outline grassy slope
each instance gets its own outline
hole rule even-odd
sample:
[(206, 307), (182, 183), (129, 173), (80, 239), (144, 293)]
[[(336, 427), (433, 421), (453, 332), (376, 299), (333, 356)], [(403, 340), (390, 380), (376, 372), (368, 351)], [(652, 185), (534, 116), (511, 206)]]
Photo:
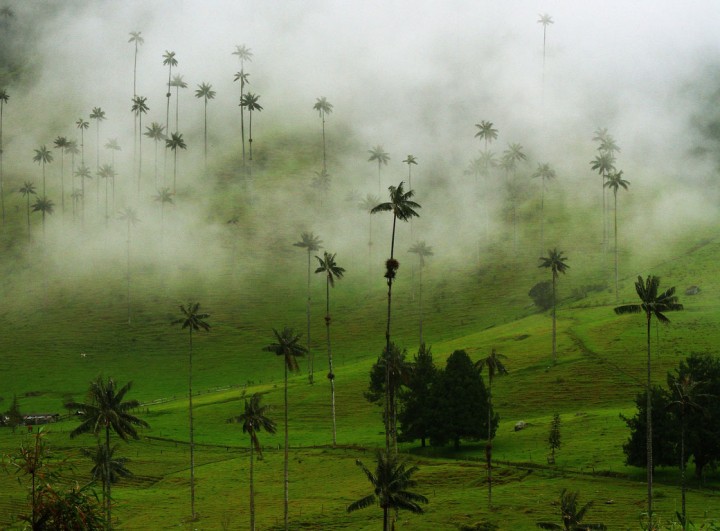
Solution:
[[(3, 262), (5, 304), (0, 311), (4, 332), (0, 388), (6, 404), (17, 393), (23, 411), (59, 411), (64, 396), (82, 397), (88, 381), (99, 373), (134, 382), (133, 397), (145, 402), (143, 416), (152, 426), (141, 440), (121, 449), (137, 477), (114, 489), (121, 528), (175, 528), (187, 511), (186, 334), (169, 326), (178, 302), (195, 297), (211, 314), (212, 332), (195, 337), (196, 441), (203, 444), (197, 453), (199, 529), (236, 528), (247, 524), (247, 455), (241, 427), (225, 422), (242, 409), (241, 391), (264, 391), (278, 421), (282, 415), (282, 365), (260, 349), (271, 340), (270, 327), (305, 328), (305, 254), (289, 245), (297, 236), (297, 220), (277, 219), (270, 228), (278, 240), (263, 243), (248, 215), (264, 210), (263, 197), (288, 169), (266, 165), (267, 179), (255, 182), (258, 205), (239, 209), (245, 221), (239, 269), (229, 263), (205, 270), (202, 263), (174, 271), (146, 266), (134, 277), (133, 325), (127, 326), (122, 266), (108, 272), (70, 272), (61, 286), (39, 284), (43, 266), (26, 259), (22, 246), (22, 218), (4, 236), (12, 258)], [(458, 455), (442, 449), (403, 448), (420, 467), (417, 489), (432, 500), (424, 517), (401, 515), (402, 528), (421, 529), (493, 521), (505, 528), (530, 528), (537, 519), (557, 520), (553, 504), (563, 486), (581, 491), (581, 499), (597, 501), (589, 517), (615, 528), (634, 528), (644, 503), (644, 471), (624, 466), (621, 446), (628, 434), (618, 413), (630, 414), (644, 374), (644, 323), (640, 318), (613, 316), (614, 294), (606, 290), (575, 301), (569, 296), (575, 288), (611, 278), (611, 256), (603, 257), (586, 239), (587, 222), (567, 213), (558, 217), (572, 268), (560, 281), (559, 365), (550, 368), (550, 318), (530, 308), (527, 290), (548, 275), (536, 267), (537, 253), (524, 248), (515, 256), (502, 239), (487, 245), (480, 266), (434, 257), (425, 273), (425, 334), (439, 365), (453, 349), (465, 348), (475, 360), (494, 347), (508, 356), (509, 377), (498, 380), (493, 392), (502, 419), (493, 454), (499, 461), (494, 513), (487, 513), (482, 443), (466, 443)], [(367, 484), (353, 463), (357, 457), (370, 464), (373, 448), (382, 443), (379, 409), (362, 399), (369, 368), (383, 346), (386, 291), (381, 279), (367, 283), (367, 251), (361, 246), (340, 261), (350, 273), (333, 291), (333, 346), (337, 369), (338, 439), (341, 449), (330, 450), (329, 388), (324, 377), (323, 289), (319, 279), (313, 279), (313, 340), (318, 372), (316, 385), (310, 387), (304, 374), (291, 378), (291, 513), (295, 527), (368, 529), (378, 527), (378, 510), (345, 515), (344, 505), (367, 493)], [(653, 359), (655, 379), (660, 382), (685, 354), (696, 351), (713, 352), (719, 338), (716, 265), (720, 243), (712, 230), (699, 229), (692, 237), (675, 241), (661, 254), (627, 258), (624, 270), (661, 275), (668, 285), (701, 285), (701, 295), (682, 299), (688, 310), (672, 316), (672, 326), (660, 330), (660, 356)], [(267, 458), (257, 468), (259, 527), (276, 528), (282, 516), (282, 435), (262, 436)], [(418, 312), (405, 265), (395, 286), (393, 337), (412, 352), (416, 345)], [(668, 519), (680, 504), (676, 470), (658, 472), (657, 510)], [(12, 477), (0, 476), (0, 525), (6, 526), (20, 509), (24, 493)], [(545, 467), (547, 427), (555, 410), (563, 416), (563, 443), (556, 470)], [(71, 441), (66, 434), (76, 424), (71, 420), (51, 427), (51, 442), (57, 450), (76, 456), (78, 447), (93, 444), (90, 437)], [(688, 498), (692, 516), (699, 522), (704, 510), (720, 502), (714, 490), (693, 490)], [(224, 183), (214, 212), (241, 203), (242, 187)], [(12, 453), (24, 436), (1, 430), (0, 449)], [(621, 301), (634, 301), (632, 278), (622, 278)], [(529, 429), (516, 433), (511, 429), (517, 419), (529, 423)], [(532, 244), (533, 232), (526, 226), (525, 243)], [(88, 465), (78, 461), (80, 480)], [(274, 150), (290, 144), (282, 138)]]

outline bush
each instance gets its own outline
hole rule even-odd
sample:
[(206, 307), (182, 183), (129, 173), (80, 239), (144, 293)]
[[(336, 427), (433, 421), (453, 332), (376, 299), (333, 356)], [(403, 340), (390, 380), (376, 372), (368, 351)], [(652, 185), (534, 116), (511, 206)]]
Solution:
[(548, 281), (539, 282), (532, 287), (528, 294), (533, 300), (534, 304), (542, 310), (546, 310), (551, 308), (553, 304), (552, 282), (548, 280)]

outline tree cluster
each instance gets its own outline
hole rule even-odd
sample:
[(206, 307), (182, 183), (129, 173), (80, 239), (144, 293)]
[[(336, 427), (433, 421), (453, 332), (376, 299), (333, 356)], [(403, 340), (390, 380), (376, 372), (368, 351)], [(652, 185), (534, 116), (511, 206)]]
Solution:
[[(656, 386), (651, 389), (652, 418), (653, 432), (652, 440), (653, 466), (675, 466), (684, 465), (692, 455), (695, 466), (695, 476), (700, 479), (706, 466), (720, 460), (720, 374), (720, 359), (707, 354), (693, 354), (680, 363), (675, 372), (667, 374), (667, 388)], [(631, 431), (629, 439), (623, 446), (627, 465), (645, 467), (647, 462), (646, 455), (646, 413), (647, 395), (644, 391), (636, 399), (638, 413), (631, 418), (622, 417)], [(692, 395), (679, 392), (679, 382), (691, 381), (697, 384)], [(681, 459), (681, 443), (684, 429), (684, 454)]]

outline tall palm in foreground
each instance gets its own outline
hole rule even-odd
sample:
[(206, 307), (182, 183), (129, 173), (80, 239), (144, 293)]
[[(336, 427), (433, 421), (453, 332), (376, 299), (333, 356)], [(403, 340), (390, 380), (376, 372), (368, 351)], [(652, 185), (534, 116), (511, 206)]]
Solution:
[(286, 327), (280, 332), (273, 328), (276, 342), (264, 347), (264, 351), (271, 352), (283, 358), (284, 372), (284, 483), (284, 527), (286, 531), (289, 529), (289, 516), (288, 512), (289, 496), (289, 477), (288, 470), (289, 463), (288, 410), (288, 371), (295, 372), (299, 371), (298, 363), (296, 358), (305, 355), (306, 351), (305, 347), (299, 344), (300, 336), (294, 333), (293, 329)]
[(166, 139), (166, 148), (170, 148), (173, 152), (174, 156), (173, 181), (173, 194), (176, 193), (177, 162), (177, 153), (179, 149), (187, 150), (187, 146), (184, 141), (181, 133), (172, 133), (169, 139)]
[(27, 180), (18, 191), (21, 194), (26, 197), (27, 205), (27, 220), (28, 238), (31, 239), (30, 209), (30, 195), (36, 195), (35, 185)]
[(130, 288), (131, 284), (131, 228), (140, 222), (135, 210), (130, 207), (126, 207), (123, 211), (120, 212), (118, 219), (126, 222), (127, 226), (126, 251), (126, 288), (128, 325), (131, 325), (131, 292)]
[(358, 205), (363, 212), (370, 214), (369, 219), (368, 256), (368, 269), (369, 275), (372, 279), (372, 269), (373, 255), (372, 250), (373, 246), (372, 229), (372, 209), (378, 204), (380, 200), (379, 196), (368, 194)]
[(333, 447), (336, 447), (336, 426), (335, 403), (335, 378), (333, 366), (333, 361), (331, 349), (330, 330), (331, 319), (330, 312), (330, 287), (334, 287), (335, 280), (344, 278), (345, 269), (337, 265), (335, 261), (336, 254), (331, 254), (325, 251), (323, 257), (315, 256), (319, 263), (319, 267), (315, 271), (315, 273), (324, 273), (326, 278), (326, 313), (325, 318), (329, 371), (327, 376), (330, 381), (331, 387), (332, 434), (332, 439)]
[(607, 179), (604, 184), (605, 187), (609, 188), (613, 191), (614, 199), (614, 244), (615, 286), (616, 302), (618, 298), (619, 271), (618, 256), (618, 237), (617, 214), (617, 193), (620, 188), (627, 190), (630, 183), (627, 180), (623, 179), (623, 171), (614, 171), (608, 175)]
[(166, 136), (164, 133), (165, 128), (157, 122), (152, 122), (150, 126), (146, 126), (146, 131), (144, 135), (153, 140), (155, 145), (155, 158), (154, 165), (155, 185), (156, 189), (158, 186), (158, 145), (161, 141), (166, 140)]
[(499, 353), (493, 348), (489, 356), (476, 362), (475, 366), (481, 371), (483, 367), (487, 367), (488, 373), (488, 433), (486, 447), (486, 456), (488, 487), (488, 507), (492, 510), (492, 420), (493, 416), (492, 403), (492, 384), (496, 374), (498, 376), (507, 374), (507, 370), (502, 361), (507, 357)]
[(194, 435), (192, 391), (193, 349), (193, 333), (202, 330), (209, 331), (210, 326), (206, 321), (210, 314), (200, 313), (200, 303), (196, 302), (189, 302), (186, 306), (180, 305), (179, 309), (183, 315), (178, 319), (171, 322), (172, 325), (180, 324), (182, 329), (188, 329), (189, 333), (189, 350), (188, 389), (189, 411), (190, 480), (191, 502), (191, 517), (194, 522), (197, 518), (195, 508), (194, 441)]
[[(100, 165), (100, 143), (99, 139), (100, 127), (100, 122), (106, 120), (106, 113), (99, 107), (94, 107), (89, 115), (90, 119), (96, 120), (96, 175), (99, 171)], [(99, 181), (98, 179), (96, 190), (96, 205), (99, 206)]]
[(255, 531), (254, 474), (254, 452), (257, 452), (259, 458), (262, 459), (262, 448), (258, 436), (258, 432), (265, 431), (271, 434), (276, 433), (276, 423), (266, 415), (271, 406), (261, 405), (262, 393), (254, 393), (249, 401), (245, 400), (244, 412), (233, 420), (238, 423), (242, 424), (243, 433), (248, 433), (250, 440), (250, 479), (249, 483), (250, 513), (250, 530)]
[[(422, 207), (411, 199), (415, 193), (411, 190), (405, 192), (404, 183), (400, 182), (397, 187), (393, 186), (388, 187), (391, 201), (379, 204), (370, 211), (372, 215), (379, 212), (392, 212), (393, 216), (390, 257), (386, 262), (386, 271), (385, 276), (388, 287), (388, 300), (386, 338), (386, 347), (388, 353), (391, 349), (391, 315), (392, 287), (399, 263), (394, 257), (394, 249), (396, 225), (397, 220), (408, 221), (414, 217), (419, 217), (417, 210)], [(390, 445), (389, 414), (389, 400), (387, 394), (389, 387), (389, 373), (386, 368), (386, 396), (385, 405), (386, 451), (389, 452)]]
[(647, 398), (646, 411), (647, 487), (647, 498), (649, 526), (651, 529), (653, 516), (652, 505), (652, 480), (653, 476), (652, 437), (651, 368), (651, 322), (653, 315), (660, 323), (669, 323), (669, 319), (663, 313), (683, 310), (683, 305), (679, 303), (673, 286), (660, 294), (659, 290), (660, 278), (653, 275), (649, 275), (644, 281), (640, 275), (635, 283), (636, 292), (640, 300), (640, 304), (628, 304), (614, 308), (614, 312), (619, 315), (641, 313), (645, 314), (647, 329), (647, 373), (646, 394)]
[(134, 43), (134, 58), (133, 81), (133, 96), (137, 95), (136, 87), (137, 69), (137, 61), (138, 49), (140, 45), (144, 44), (144, 39), (141, 35), (140, 31), (135, 32), (129, 32), (130, 38), (127, 43)]
[[(142, 131), (142, 115), (147, 113), (149, 109), (147, 105), (147, 97), (133, 96), (131, 110), (135, 115), (139, 122), (139, 130)], [(140, 193), (141, 180), (142, 172), (142, 135), (138, 135), (138, 159), (137, 178), (138, 196)]]
[(387, 165), (390, 159), (389, 154), (385, 151), (381, 145), (377, 145), (369, 150), (370, 156), (368, 160), (370, 162), (377, 162), (378, 168), (378, 194), (381, 190), (381, 169), (382, 165)]
[(249, 113), (249, 160), (252, 161), (253, 160), (252, 151), (252, 144), (253, 140), (252, 135), (252, 115), (253, 111), (261, 112), (263, 108), (258, 102), (260, 96), (249, 92), (243, 96), (241, 103), (241, 107), (246, 108)]
[(240, 95), (239, 104), (241, 108), (241, 133), (242, 151), (243, 165), (245, 162), (245, 141), (244, 118), (244, 112), (245, 108), (242, 104), (244, 97), (244, 89), (246, 84), (249, 84), (248, 78), (249, 74), (244, 72), (244, 62), (246, 61), (251, 62), (253, 54), (251, 50), (244, 45), (236, 45), (236, 50), (231, 54), (238, 56), (241, 63), (241, 69), (235, 76), (234, 81), (240, 81)]
[(42, 217), (43, 239), (45, 236), (45, 228), (46, 214), (49, 215), (53, 214), (54, 210), (54, 205), (53, 201), (44, 196), (42, 197), (37, 197), (32, 207), (33, 212), (41, 212)]
[(556, 173), (549, 163), (538, 163), (538, 167), (531, 177), (541, 179), (541, 249), (544, 249), (544, 196), (547, 181), (550, 181), (556, 178)]
[(333, 105), (327, 101), (326, 97), (316, 98), (316, 103), (314, 104), (313, 109), (318, 111), (322, 122), (322, 131), (323, 153), (323, 171), (326, 172), (327, 171), (326, 160), (326, 148), (325, 125), (325, 119), (327, 115), (332, 113)]
[(207, 173), (207, 104), (209, 99), (214, 99), (216, 92), (212, 89), (212, 85), (207, 83), (201, 83), (195, 91), (195, 98), (203, 98), (204, 102), (204, 156), (205, 170)]
[(132, 385), (131, 381), (119, 389), (116, 383), (111, 377), (106, 380), (98, 376), (90, 385), (88, 403), (69, 402), (65, 407), (80, 412), (83, 420), (80, 425), (70, 433), (71, 439), (81, 434), (90, 433), (99, 436), (104, 432), (105, 439), (104, 443), (105, 469), (103, 485), (103, 495), (105, 506), (107, 526), (111, 529), (111, 508), (112, 504), (110, 459), (112, 455), (110, 444), (111, 432), (127, 442), (129, 438), (138, 439), (136, 427), (149, 427), (148, 423), (130, 413), (141, 404), (136, 400), (124, 400)]
[(64, 201), (64, 156), (68, 143), (67, 137), (62, 136), (58, 136), (54, 141), (54, 145), (55, 149), (59, 149), (61, 156), (61, 207), (64, 215), (65, 210)]
[(421, 345), (424, 344), (423, 337), (423, 327), (422, 284), (422, 273), (425, 266), (425, 258), (434, 254), (431, 247), (426, 245), (425, 241), (418, 241), (410, 247), (409, 252), (417, 255), (419, 260), (419, 281), (418, 279), (419, 291), (418, 301), (419, 309), (419, 341)]
[(484, 141), (484, 150), (487, 151), (488, 149), (488, 144), (492, 142), (497, 139), (498, 134), (498, 130), (494, 128), (493, 123), (488, 121), (483, 120), (474, 126), (479, 129), (478, 130), (475, 135), (475, 138), (479, 138)]
[(428, 498), (407, 489), (415, 487), (418, 483), (412, 477), (419, 468), (415, 466), (408, 468), (398, 455), (387, 452), (378, 451), (376, 456), (377, 462), (374, 472), (367, 468), (360, 460), (356, 460), (356, 464), (361, 468), (371, 485), (373, 493), (354, 502), (347, 507), (347, 512), (351, 512), (371, 506), (377, 503), (383, 511), (383, 531), (389, 531), (389, 510), (393, 509), (396, 513), (400, 510), (406, 510), (416, 514), (422, 514), (424, 511), (420, 504), (429, 504)]
[(45, 166), (53, 161), (53, 156), (51, 152), (47, 149), (46, 145), (42, 145), (39, 149), (35, 149), (35, 154), (32, 161), (36, 162), (42, 166), (42, 170), (43, 184), (42, 193), (44, 197), (46, 194), (46, 181)]
[(556, 285), (559, 273), (565, 273), (569, 267), (566, 263), (567, 257), (563, 256), (563, 251), (558, 251), (556, 248), (548, 250), (548, 256), (539, 258), (540, 262), (539, 267), (550, 269), (552, 273), (552, 345), (553, 365), (557, 364), (556, 335), (556, 304), (557, 300), (556, 293)]
[(3, 87), (0, 91), (0, 205), (2, 213), (2, 222), (5, 223), (5, 208), (4, 201), (3, 178), (3, 120), (4, 106), (9, 102), (9, 94)]
[(311, 317), (311, 292), (310, 288), (311, 276), (311, 257), (313, 253), (318, 251), (321, 247), (322, 240), (311, 232), (302, 232), (300, 240), (292, 245), (307, 250), (307, 297), (306, 306), (307, 328), (307, 346), (309, 381), (312, 385), (314, 381), (314, 357), (311, 350), (311, 329), (310, 325)]

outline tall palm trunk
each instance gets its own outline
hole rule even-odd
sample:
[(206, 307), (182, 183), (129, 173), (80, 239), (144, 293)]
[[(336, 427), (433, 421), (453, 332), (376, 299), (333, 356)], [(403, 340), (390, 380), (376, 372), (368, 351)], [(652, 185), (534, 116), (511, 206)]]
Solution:
[(138, 158), (138, 196), (140, 195), (142, 168), (142, 113), (139, 113), (139, 126), (140, 134), (138, 138), (139, 157)]
[(193, 521), (196, 519), (195, 506), (195, 496), (194, 457), (194, 436), (193, 413), (192, 390), (192, 376), (193, 360), (192, 356), (193, 352), (192, 343), (192, 327), (189, 327), (190, 333), (189, 367), (188, 379), (189, 385), (189, 424), (190, 446), (190, 478), (191, 500), (191, 513)]
[[(391, 309), (393, 272), (388, 268), (387, 274), (388, 294), (387, 322), (386, 333), (385, 386), (386, 391), (385, 410), (385, 426), (386, 452), (389, 456), (390, 449), (391, 433), (393, 430), (391, 415), (391, 406), (390, 402), (391, 398), (390, 387), (390, 361), (391, 337), (390, 333), (391, 327)], [(391, 242), (391, 249), (390, 262), (394, 261), (394, 242), (397, 216), (393, 214), (393, 224)]]
[(252, 141), (253, 143), (252, 134), (252, 109), (250, 109), (249, 112), (249, 160), (251, 161), (253, 160), (252, 151)]
[(652, 530), (652, 521), (653, 517), (652, 504), (653, 459), (652, 450), (652, 412), (651, 389), (651, 322), (652, 312), (646, 310), (647, 318), (647, 367), (646, 414), (646, 438), (647, 460), (647, 487), (648, 509), (648, 528)]
[(372, 248), (373, 244), (372, 239), (372, 215), (370, 215), (369, 225), (369, 229), (368, 252), (369, 259), (368, 272), (369, 276), (372, 280)]
[(204, 169), (207, 174), (207, 96), (204, 102)]
[(126, 256), (127, 260), (126, 267), (126, 283), (127, 301), (127, 305), (128, 325), (132, 324), (131, 323), (131, 303), (130, 294), (131, 296), (130, 287), (131, 278), (130, 259), (130, 224), (131, 222), (128, 218), (127, 237), (127, 249)]
[(100, 195), (99, 176), (98, 178), (99, 168), (99, 156), (100, 152), (99, 139), (99, 125), (100, 121), (98, 118), (96, 121), (96, 184), (96, 208), (99, 212), (100, 205), (99, 201)]
[(250, 499), (250, 527), (251, 531), (255, 531), (255, 513), (254, 490), (254, 445), (253, 440), (251, 435), (250, 442), (250, 493), (249, 491)]
[(419, 293), (418, 297), (419, 311), (420, 314), (419, 319), (419, 333), (420, 345), (424, 344), (423, 343), (423, 317), (422, 294), (422, 276), (423, 266), (421, 263), (419, 270)]
[(311, 349), (311, 328), (310, 324), (311, 316), (311, 293), (310, 289), (311, 267), (311, 252), (309, 247), (308, 250), (308, 258), (307, 281), (307, 300), (306, 305), (307, 327), (307, 340), (308, 360), (309, 382), (312, 386), (314, 382), (314, 361)]
[(330, 379), (331, 391), (332, 428), (332, 439), (333, 449), (336, 445), (336, 423), (335, 400), (335, 392), (333, 362), (331, 350), (330, 327), (331, 322), (330, 311), (330, 300), (329, 296), (330, 288), (329, 276), (326, 281), (326, 314), (325, 319), (326, 325), (327, 345), (328, 355), (329, 371), (328, 378)]
[(687, 525), (686, 506), (686, 498), (685, 457), (685, 438), (686, 426), (684, 405), (681, 404), (681, 478), (681, 508), (683, 531), (685, 530)]
[(381, 194), (381, 162), (382, 161), (378, 160), (378, 193)]
[[(488, 482), (488, 508), (492, 510), (492, 427), (492, 375), (489, 376), (488, 399), (488, 434), (486, 448), (487, 476)], [(490, 367), (488, 367), (489, 371), (490, 373)]]
[(289, 503), (289, 473), (288, 469), (289, 465), (289, 458), (288, 413), (288, 371), (287, 362), (285, 362), (284, 379), (284, 426), (285, 430), (284, 439), (284, 527), (286, 531), (288, 531), (289, 527), (288, 509)]
[(3, 115), (4, 101), (0, 99), (0, 205), (2, 213), (2, 222), (4, 226), (5, 220), (5, 207), (4, 200), (3, 177)]
[(544, 251), (544, 188), (544, 179), (543, 177), (541, 192), (541, 244), (540, 249)]
[[(170, 136), (169, 121), (169, 112), (171, 93), (171, 77), (172, 63), (169, 66), (169, 71), (166, 97), (167, 101), (166, 106), (166, 121), (165, 132), (168, 137)], [(166, 175), (167, 171), (167, 144), (164, 151), (164, 167), (163, 182), (165, 182)]]
[(111, 476), (110, 453), (110, 427), (107, 423), (105, 427), (106, 434), (105, 441), (105, 492), (106, 518), (107, 516), (106, 527), (108, 530), (112, 529), (111, 506)]
[(325, 114), (326, 113), (322, 112), (322, 129), (323, 151), (323, 172), (326, 172), (326, 147), (325, 126)]
[[(61, 147), (61, 200), (61, 204), (63, 215), (65, 214), (64, 193), (64, 149), (65, 148)], [(2, 148), (0, 145), (0, 152)], [(0, 192), (1, 190), (1, 184), (0, 186)]]
[(553, 301), (552, 318), (552, 345), (553, 365), (557, 364), (556, 338), (556, 284), (557, 274), (553, 271), (552, 282)]
[(32, 239), (31, 232), (30, 211), (30, 194), (27, 194), (27, 221), (28, 235), (28, 239), (30, 240)]
[(617, 218), (617, 188), (614, 191), (614, 254), (615, 276), (615, 288), (616, 302), (618, 299), (619, 274), (618, 255), (618, 241)]
[(388, 531), (388, 525), (389, 521), (388, 516), (388, 507), (384, 505), (383, 506), (383, 531)]
[(47, 197), (46, 194), (46, 176), (45, 167), (45, 163), (43, 160), (42, 165), (43, 187), (43, 197)]

